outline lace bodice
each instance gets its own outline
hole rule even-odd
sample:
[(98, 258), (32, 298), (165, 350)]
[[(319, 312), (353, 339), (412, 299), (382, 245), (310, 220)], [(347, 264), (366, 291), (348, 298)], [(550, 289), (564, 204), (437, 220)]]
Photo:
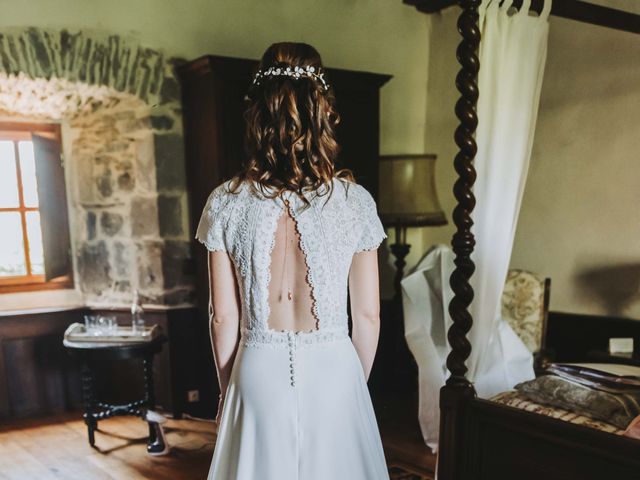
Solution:
[(346, 335), (348, 327), (347, 312), (348, 275), (353, 255), (357, 252), (376, 249), (387, 236), (378, 216), (375, 201), (368, 191), (360, 185), (334, 178), (332, 196), (326, 194), (328, 187), (304, 193), (310, 204), (309, 208), (294, 192), (285, 192), (282, 197), (272, 199), (253, 189), (245, 181), (233, 194), (229, 190), (230, 181), (225, 182), (213, 190), (207, 201), (198, 226), (196, 236), (210, 251), (227, 251), (234, 264), (241, 300), (241, 337), (245, 343), (285, 344), (291, 341), (292, 332), (272, 330), (268, 326), (269, 304), (270, 261), (278, 219), (286, 207), (285, 200), (289, 203), (291, 215), (295, 220), (300, 238), (300, 245), (308, 265), (308, 279), (314, 299), (313, 309), (319, 328), (304, 336), (304, 343)]

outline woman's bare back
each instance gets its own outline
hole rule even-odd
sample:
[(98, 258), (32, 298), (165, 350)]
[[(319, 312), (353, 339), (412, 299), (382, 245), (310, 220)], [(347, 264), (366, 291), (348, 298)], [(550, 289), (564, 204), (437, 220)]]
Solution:
[(278, 220), (275, 235), (275, 242), (271, 254), (269, 292), (269, 298), (270, 314), (268, 320), (269, 329), (280, 331), (310, 331), (318, 328), (318, 322), (313, 313), (313, 291), (309, 283), (306, 259), (300, 245), (300, 236), (294, 219), (288, 210), (284, 210)]

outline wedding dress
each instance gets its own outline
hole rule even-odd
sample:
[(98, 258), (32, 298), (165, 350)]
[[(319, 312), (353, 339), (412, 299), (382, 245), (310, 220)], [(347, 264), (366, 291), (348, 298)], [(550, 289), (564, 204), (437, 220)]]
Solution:
[[(331, 196), (327, 194), (328, 186), (303, 193), (310, 206), (292, 191), (272, 199), (243, 182), (236, 192), (229, 192), (229, 181), (220, 185), (209, 196), (195, 236), (211, 251), (227, 251), (233, 261), (241, 299), (240, 340), (227, 390), (208, 480), (376, 480), (389, 478), (378, 428), (361, 363), (348, 333), (347, 298), (349, 270), (354, 253), (377, 248), (386, 235), (377, 214), (375, 200), (362, 186), (334, 178)], [(272, 257), (279, 222), (287, 213), (292, 218), (299, 236), (298, 247), (306, 262), (311, 305), (317, 328), (298, 331), (272, 328), (270, 321), (270, 288)]]

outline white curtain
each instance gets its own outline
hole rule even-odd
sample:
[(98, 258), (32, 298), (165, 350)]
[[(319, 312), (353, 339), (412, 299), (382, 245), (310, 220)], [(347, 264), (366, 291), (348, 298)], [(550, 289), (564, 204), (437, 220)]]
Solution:
[(468, 363), (470, 378), (474, 380), (479, 396), (488, 397), (512, 387), (514, 380), (520, 380), (518, 372), (510, 372), (508, 363), (499, 361), (501, 356), (496, 342), (500, 319), (501, 297), (509, 265), (517, 221), (529, 166), (547, 49), (549, 12), (551, 8), (551, 0), (546, 0), (540, 17), (529, 15), (530, 0), (525, 0), (518, 11), (512, 12), (511, 1), (484, 0), (480, 10), (482, 40), (480, 46), (479, 98), (477, 108), (479, 121), (476, 137), (478, 151), (475, 161), (477, 180), (473, 190), (478, 204), (472, 215), (476, 245), (473, 258), (477, 268), (470, 281), (476, 295), (470, 309), (475, 323), (469, 336), (473, 349)]
[[(518, 382), (533, 378), (532, 357), (524, 345), (501, 317), (501, 297), (510, 259), (515, 231), (530, 159), (547, 49), (548, 23), (551, 0), (545, 0), (543, 12), (538, 16), (529, 14), (530, 1), (524, 0), (520, 10), (511, 9), (512, 1), (485, 0), (480, 7), (480, 26), (482, 37), (479, 52), (480, 58), (477, 143), (479, 149), (474, 163), (478, 175), (474, 190), (477, 202), (473, 215), (476, 246), (473, 257), (477, 269), (471, 280), (475, 295), (470, 311), (475, 322), (469, 336), (473, 349), (467, 364), (470, 377), (480, 397), (488, 397), (511, 388)], [(444, 334), (451, 322), (446, 309), (451, 297), (448, 279), (453, 266), (451, 252), (445, 247), (437, 247), (428, 253), (414, 272), (402, 280), (406, 338), (419, 367), (420, 408), (419, 419), (425, 443), (435, 450), (437, 446), (439, 422), (438, 394), (447, 374), (444, 362), (449, 351)]]

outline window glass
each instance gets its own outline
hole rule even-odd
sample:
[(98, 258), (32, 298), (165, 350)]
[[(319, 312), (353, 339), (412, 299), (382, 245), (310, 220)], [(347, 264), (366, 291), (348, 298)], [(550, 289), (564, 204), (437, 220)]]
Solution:
[(0, 208), (14, 208), (19, 206), (19, 201), (17, 180), (14, 145), (12, 141), (0, 141)]
[(3, 232), (0, 236), (0, 278), (23, 275), (27, 274), (24, 252), (24, 244), (22, 230), (21, 217), (19, 212), (0, 212), (0, 232)]

